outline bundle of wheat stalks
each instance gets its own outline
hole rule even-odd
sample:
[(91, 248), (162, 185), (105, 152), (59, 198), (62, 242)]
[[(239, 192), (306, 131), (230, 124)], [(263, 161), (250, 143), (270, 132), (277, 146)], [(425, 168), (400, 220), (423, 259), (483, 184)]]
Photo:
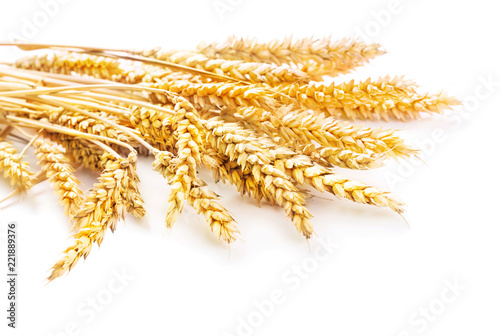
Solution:
[[(136, 164), (138, 155), (154, 154), (153, 169), (163, 175), (171, 188), (167, 197), (166, 226), (171, 229), (186, 203), (204, 216), (214, 234), (229, 244), (238, 237), (237, 225), (231, 214), (218, 202), (218, 197), (197, 174), (198, 167), (205, 166), (212, 171), (215, 180), (232, 183), (240, 193), (282, 207), (299, 232), (308, 239), (312, 234), (311, 214), (306, 207), (307, 193), (302, 186), (308, 186), (355, 202), (389, 208), (400, 215), (404, 206), (390, 194), (368, 185), (342, 177), (335, 172), (334, 166), (355, 169), (379, 168), (389, 158), (406, 158), (417, 153), (390, 129), (377, 129), (351, 124), (341, 119), (417, 119), (424, 112), (438, 112), (458, 102), (442, 93), (433, 94), (423, 93), (415, 84), (400, 77), (326, 84), (323, 77), (346, 73), (383, 53), (379, 45), (348, 39), (333, 41), (329, 39), (288, 39), (263, 43), (254, 40), (231, 37), (223, 43), (203, 43), (194, 51), (167, 50), (159, 48), (148, 50), (125, 50), (18, 43), (13, 43), (29, 54), (12, 64), (4, 64), (0, 69), (0, 169), (16, 188), (8, 197), (25, 192), (46, 179), (50, 182), (72, 223), (73, 243), (64, 251), (63, 256), (51, 269), (49, 282), (71, 270), (81, 257), (86, 258), (94, 244), (100, 245), (108, 228), (113, 231), (127, 212), (139, 218), (145, 215), (144, 203), (139, 191)], [(85, 194), (73, 172), (80, 166), (101, 172), (98, 181)], [(23, 159), (26, 148), (33, 146), (40, 168), (35, 174)], [(27, 142), (19, 154), (8, 139)]]

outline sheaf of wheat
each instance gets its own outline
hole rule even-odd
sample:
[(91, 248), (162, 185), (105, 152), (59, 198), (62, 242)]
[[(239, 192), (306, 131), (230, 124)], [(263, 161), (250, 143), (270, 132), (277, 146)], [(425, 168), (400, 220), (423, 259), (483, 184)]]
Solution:
[[(356, 82), (325, 82), (325, 76), (332, 77), (352, 71), (384, 53), (380, 46), (351, 39), (289, 38), (267, 42), (231, 37), (224, 42), (202, 43), (194, 50), (178, 50), (159, 48), (144, 50), (127, 50), (20, 43), (1, 43), (20, 47), (27, 54), (13, 63), (0, 65), (0, 171), (15, 189), (3, 201), (20, 193), (27, 193), (32, 186), (48, 179), (72, 224), (72, 242), (52, 268), (48, 280), (52, 281), (71, 270), (80, 259), (88, 256), (93, 246), (101, 244), (108, 229), (114, 231), (127, 212), (139, 218), (146, 214), (136, 167), (137, 160), (144, 155), (154, 155), (153, 170), (161, 174), (171, 189), (165, 197), (166, 227), (171, 228), (186, 206), (191, 207), (207, 221), (208, 227), (220, 241), (231, 243), (239, 238), (238, 214), (225, 208), (217, 195), (198, 174), (199, 169), (210, 169), (215, 180), (231, 183), (241, 194), (282, 208), (298, 232), (308, 240), (314, 232), (314, 217), (307, 207), (308, 193), (304, 186), (358, 203), (388, 208), (397, 214), (403, 214), (404, 206), (393, 194), (345, 177), (337, 172), (336, 167), (366, 170), (382, 167), (389, 159), (405, 159), (419, 154), (393, 130), (386, 128), (373, 129), (352, 120), (413, 120), (442, 111), (460, 102), (442, 92), (428, 93), (413, 82), (401, 77), (384, 77)], [(95, 170), (101, 174), (92, 188), (84, 193), (74, 173), (76, 168)], [(32, 146), (38, 159), (39, 171), (33, 171), (23, 158), (27, 149)], [(26, 142), (23, 148), (15, 148), (14, 143)]]

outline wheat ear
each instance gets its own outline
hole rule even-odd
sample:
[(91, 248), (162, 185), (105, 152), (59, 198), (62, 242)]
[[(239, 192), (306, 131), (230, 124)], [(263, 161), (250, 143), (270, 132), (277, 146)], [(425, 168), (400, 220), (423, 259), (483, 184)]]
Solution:
[[(274, 168), (300, 184), (307, 184), (321, 191), (327, 191), (341, 198), (345, 198), (360, 203), (376, 205), (382, 207), (388, 207), (398, 213), (403, 213), (403, 204), (397, 200), (390, 194), (364, 184), (338, 176), (333, 170), (312, 161), (311, 157), (299, 154), (289, 149), (262, 138), (256, 141), (251, 132), (240, 129), (236, 123), (222, 123), (215, 118), (207, 122), (207, 129), (211, 130), (209, 143), (221, 153), (227, 156), (231, 161), (235, 161), (241, 166), (243, 175), (247, 167), (254, 178), (253, 184), (261, 182), (260, 170), (254, 168), (254, 163), (271, 162)], [(260, 193), (266, 197), (266, 189)]]
[[(236, 223), (230, 214), (221, 204), (217, 202), (218, 196), (214, 193), (204, 186), (207, 185), (200, 179), (196, 177), (196, 181), (191, 181), (191, 187), (186, 197), (188, 204), (194, 208), (197, 213), (203, 215), (209, 224), (211, 229), (218, 237), (218, 238), (230, 243), (237, 239), (239, 232), (237, 228)], [(175, 175), (175, 168), (171, 163), (175, 159), (173, 154), (163, 151), (158, 151), (155, 155), (155, 159), (153, 165), (154, 169), (170, 181)], [(171, 206), (177, 206), (175, 203)]]
[(41, 55), (30, 55), (17, 60), (14, 64), (15, 67), (22, 69), (48, 72), (52, 73), (70, 75), (74, 73), (91, 77), (123, 83), (134, 84), (142, 82), (150, 82), (163, 79), (192, 79), (194, 75), (170, 71), (172, 70), (145, 64), (130, 64), (122, 62), (118, 59), (109, 57), (90, 55), (84, 53), (66, 52), (48, 52)]
[(278, 109), (269, 111), (261, 108), (251, 107), (241, 107), (237, 109), (225, 109), (223, 113), (237, 116), (255, 126), (261, 131), (271, 136), (279, 135), (286, 142), (301, 141), (304, 145), (314, 141), (323, 146), (347, 149), (360, 153), (370, 152), (398, 157), (406, 157), (417, 152), (403, 142), (405, 141), (397, 136), (394, 130), (381, 128), (374, 129), (360, 125), (353, 125), (348, 122), (336, 120), (335, 118), (316, 113), (310, 110), (295, 110), (287, 105)]
[(132, 107), (130, 120), (131, 125), (140, 132), (143, 137), (156, 148), (162, 151), (170, 151), (173, 149), (172, 144), (172, 124), (173, 120), (172, 115), (159, 111), (151, 109), (138, 107)]
[(36, 155), (38, 162), (59, 198), (60, 203), (64, 206), (65, 214), (71, 218), (79, 208), (83, 200), (83, 193), (79, 187), (80, 181), (74, 175), (74, 170), (70, 163), (70, 159), (65, 154), (56, 144), (46, 139), (42, 140), (37, 140), (34, 145)]
[(404, 80), (400, 77), (391, 78), (387, 77), (382, 77), (376, 80), (368, 79), (362, 82), (356, 83), (352, 80), (348, 82), (339, 84), (310, 83), (305, 85), (294, 84), (288, 85), (283, 85), (278, 88), (285, 95), (276, 97), (285, 103), (289, 102), (289, 96), (295, 99), (306, 108), (325, 111), (334, 116), (340, 116), (351, 119), (380, 119), (387, 120), (391, 118), (402, 120), (415, 119), (420, 118), (422, 112), (433, 113), (438, 113), (451, 106), (459, 103), (456, 99), (448, 96), (444, 93), (430, 94), (421, 94), (416, 91), (416, 86), (412, 83)]
[(126, 71), (120, 67), (120, 61), (116, 59), (112, 58), (69, 52), (50, 52), (40, 55), (32, 55), (21, 58), (15, 62), (15, 67), (23, 69), (41, 71), (62, 74), (70, 75), (74, 73), (91, 76), (96, 78), (124, 82), (123, 78), (127, 76)]
[(232, 36), (222, 43), (202, 43), (198, 45), (198, 51), (210, 58), (223, 58), (233, 60), (242, 60), (250, 62), (260, 62), (273, 63), (278, 65), (287, 64), (299, 65), (300, 69), (313, 76), (334, 75), (347, 72), (367, 62), (373, 58), (384, 53), (379, 44), (367, 44), (360, 41), (349, 39), (343, 39), (335, 41), (328, 37), (320, 39), (314, 38), (288, 38), (266, 42), (260, 42), (254, 38), (239, 38)]
[(357, 181), (351, 180), (338, 175), (332, 170), (312, 162), (309, 157), (302, 155), (295, 155), (288, 158), (279, 159), (275, 161), (275, 166), (280, 170), (293, 177), (298, 183), (309, 185), (322, 192), (326, 191), (340, 198), (348, 199), (358, 203), (374, 205), (381, 207), (388, 207), (400, 215), (404, 210), (404, 204), (398, 200), (390, 193), (381, 191), (376, 188)]
[[(170, 103), (175, 103), (175, 116), (161, 120), (161, 115), (157, 122), (163, 126), (165, 132), (171, 132), (172, 136), (168, 137), (162, 132), (157, 133), (168, 143), (173, 142), (170, 146), (175, 148), (177, 156), (171, 159), (169, 155), (159, 154), (154, 164), (155, 169), (167, 178), (172, 187), (169, 196), (166, 223), (168, 228), (172, 227), (176, 219), (182, 210), (184, 198), (199, 213), (204, 215), (213, 232), (229, 243), (235, 239), (238, 232), (234, 221), (227, 210), (217, 203), (215, 195), (209, 191), (201, 188), (201, 180), (197, 178), (196, 165), (202, 163), (202, 151), (204, 151), (204, 145), (202, 137), (205, 131), (195, 108), (185, 99), (174, 94), (167, 94)], [(200, 196), (202, 201), (196, 201), (196, 195)], [(150, 120), (151, 114), (149, 118), (144, 120)]]
[(331, 147), (320, 146), (313, 144), (303, 145), (294, 146), (298, 151), (306, 155), (310, 156), (312, 160), (327, 165), (337, 166), (343, 168), (364, 170), (376, 168), (382, 166), (382, 155), (371, 153), (360, 153), (347, 149)]
[(285, 174), (272, 166), (266, 150), (262, 151), (258, 140), (251, 135), (247, 130), (234, 123), (226, 123), (214, 117), (205, 124), (208, 131), (207, 136), (207, 142), (222, 155), (226, 155), (230, 160), (236, 162), (243, 170), (248, 169), (251, 173), (255, 182), (262, 186), (262, 192), (276, 204), (284, 208), (287, 216), (290, 217), (297, 230), (307, 238), (311, 237), (313, 230), (310, 220), (312, 216), (305, 206), (306, 202), (304, 196), (297, 188), (289, 177)]
[(116, 223), (124, 217), (126, 209), (122, 195), (123, 191), (123, 182), (125, 175), (124, 169), (130, 164), (126, 159), (117, 159), (111, 158), (107, 161), (105, 169), (86, 197), (82, 207), (75, 215), (75, 228), (79, 228), (79, 231), (72, 236), (74, 243), (63, 252), (63, 256), (52, 268), (52, 269), (47, 281), (51, 281), (70, 271), (76, 265), (80, 258), (86, 258), (90, 252), (95, 242), (99, 245), (102, 241), (107, 229), (116, 227)]
[(216, 183), (220, 181), (225, 183), (226, 181), (235, 186), (238, 192), (243, 196), (247, 194), (258, 201), (258, 205), (264, 197), (270, 204), (276, 204), (273, 197), (266, 198), (267, 194), (264, 194), (264, 189), (263, 185), (256, 182), (248, 167), (245, 171), (235, 161), (231, 161), (225, 156), (216, 155), (220, 159), (217, 166), (212, 168), (212, 172)]
[[(248, 106), (265, 107), (273, 104), (273, 96), (267, 87), (260, 85), (246, 85), (231, 83), (194, 83), (187, 81), (164, 81), (147, 85), (148, 87), (161, 89), (178, 94), (187, 99), (197, 107), (209, 109), (222, 107), (224, 106), (229, 107)], [(167, 103), (168, 99), (163, 94), (155, 93), (151, 93), (151, 99), (163, 103)]]
[[(310, 111), (295, 111), (286, 106), (274, 111), (269, 111), (261, 108), (251, 107), (242, 107), (235, 110), (229, 109), (224, 110), (223, 114), (228, 114), (239, 120), (248, 122), (253, 128), (274, 138), (279, 144), (292, 147), (308, 155), (312, 155), (313, 159), (322, 161), (345, 168), (358, 169), (368, 169), (381, 166), (382, 152), (377, 153), (364, 150), (357, 151), (357, 146), (347, 146), (342, 140), (328, 129), (335, 129), (332, 125), (339, 122), (331, 120), (328, 124), (323, 115), (317, 115)], [(319, 144), (314, 146), (313, 142)]]
[(185, 51), (167, 50), (158, 48), (148, 50), (138, 51), (142, 56), (149, 57), (198, 69), (233, 78), (240, 81), (245, 81), (253, 83), (263, 83), (272, 85), (276, 85), (281, 83), (306, 82), (310, 80), (306, 73), (299, 70), (284, 66), (277, 66), (271, 64), (219, 59), (211, 59), (200, 53), (189, 51)]
[[(108, 124), (94, 118), (71, 111), (61, 110), (56, 111), (52, 111), (48, 113), (48, 120), (52, 123), (79, 131), (85, 133), (94, 134), (115, 139), (135, 145), (131, 139), (121, 130), (111, 126)], [(118, 120), (114, 117), (103, 113), (98, 113), (99, 116), (115, 121)]]
[(184, 200), (190, 192), (193, 183), (196, 179), (196, 166), (197, 162), (201, 162), (200, 149), (203, 145), (201, 139), (199, 129), (196, 125), (196, 112), (193, 106), (184, 99), (169, 97), (171, 99), (176, 99), (175, 112), (172, 122), (172, 126), (173, 133), (172, 138), (176, 140), (174, 146), (178, 155), (170, 162), (171, 168), (169, 169), (176, 172), (172, 174), (169, 174), (168, 178), (172, 188), (169, 194), (168, 201), (169, 206), (167, 211), (166, 224), (168, 228), (172, 227), (182, 210)]
[[(137, 153), (133, 152), (128, 155), (127, 162), (129, 163), (123, 168), (124, 172), (123, 184), (122, 191), (122, 197), (126, 205), (127, 212), (130, 213), (137, 218), (142, 218), (146, 213), (144, 206), (144, 201), (139, 190), (138, 184), (140, 181), (139, 177), (136, 171)], [(111, 228), (114, 230), (114, 227)]]
[(31, 188), (33, 184), (32, 178), (34, 174), (29, 170), (29, 164), (26, 162), (22, 162), (22, 157), (18, 154), (16, 154), (16, 150), (11, 143), (4, 141), (0, 142), (0, 171), (3, 171), (3, 176), (9, 179), (11, 185), (16, 185), (23, 192), (25, 192)]
[(67, 154), (76, 162), (80, 163), (85, 167), (100, 172), (104, 169), (108, 158), (102, 148), (86, 140), (63, 134), (46, 132), (46, 136), (52, 140), (60, 144), (65, 149)]
[(196, 182), (189, 192), (187, 199), (188, 203), (193, 207), (198, 214), (202, 214), (208, 223), (212, 231), (218, 238), (230, 243), (236, 240), (239, 234), (236, 223), (231, 214), (217, 201), (219, 198), (217, 194), (207, 188), (203, 188), (204, 183), (198, 178)]

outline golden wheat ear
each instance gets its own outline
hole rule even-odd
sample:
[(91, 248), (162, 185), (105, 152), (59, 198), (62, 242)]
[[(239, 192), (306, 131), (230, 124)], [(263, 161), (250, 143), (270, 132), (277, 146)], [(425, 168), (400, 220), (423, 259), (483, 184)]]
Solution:
[(17, 186), (23, 192), (25, 192), (33, 186), (33, 179), (34, 173), (30, 171), (28, 162), (22, 162), (22, 156), (18, 154), (14, 146), (8, 142), (2, 141), (0, 144), (0, 172), (3, 172), (3, 177), (9, 179), (11, 186)]
[(70, 163), (71, 161), (59, 147), (54, 143), (46, 139), (41, 140), (37, 140), (34, 145), (35, 150), (35, 154), (42, 169), (52, 186), (59, 199), (60, 203), (64, 206), (65, 213), (68, 217), (72, 218), (81, 205), (83, 200), (83, 193), (79, 186), (81, 183), (74, 175), (74, 169)]
[(73, 244), (66, 249), (63, 253), (63, 257), (54, 265), (48, 278), (51, 281), (70, 271), (83, 256), (84, 260), (89, 254), (94, 244), (101, 244), (107, 229), (114, 230), (118, 221), (124, 218), (126, 207), (123, 196), (124, 181), (126, 174), (125, 170), (129, 163), (128, 159), (117, 159), (111, 156), (106, 164), (105, 169), (100, 176), (98, 181), (86, 196), (80, 208), (74, 216), (75, 220), (73, 229), (77, 231), (73, 236)]
[(320, 111), (338, 118), (380, 120), (398, 119), (402, 121), (421, 118), (422, 113), (438, 113), (460, 103), (458, 100), (449, 96), (442, 92), (436, 94), (420, 93), (421, 89), (412, 82), (406, 80), (401, 77), (381, 77), (375, 80), (369, 78), (360, 82), (351, 81), (339, 84), (335, 83), (328, 84), (312, 82), (304, 85), (294, 84), (277, 87), (284, 96), (276, 96), (285, 104), (295, 100), (299, 102), (304, 108)]
[(198, 51), (208, 57), (214, 59), (239, 60), (249, 62), (260, 62), (281, 65), (294, 65), (302, 71), (317, 79), (325, 75), (333, 76), (351, 71), (351, 70), (368, 62), (375, 57), (386, 53), (378, 43), (369, 44), (349, 38), (337, 40), (333, 40), (329, 37), (321, 38), (289, 38), (267, 42), (262, 42), (252, 38), (239, 38), (232, 36), (225, 41), (210, 43), (205, 42), (198, 45)]

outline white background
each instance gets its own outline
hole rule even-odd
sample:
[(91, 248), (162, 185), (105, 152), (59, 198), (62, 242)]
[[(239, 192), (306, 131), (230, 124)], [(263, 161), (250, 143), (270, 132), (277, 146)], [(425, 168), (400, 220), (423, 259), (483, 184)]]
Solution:
[[(253, 200), (240, 197), (230, 185), (210, 186), (223, 196), (223, 204), (235, 214), (243, 238), (229, 248), (213, 238), (205, 222), (187, 208), (171, 233), (165, 233), (163, 221), (168, 189), (165, 181), (151, 170), (151, 158), (142, 159), (139, 168), (148, 215), (140, 222), (129, 218), (67, 276), (45, 286), (46, 273), (69, 243), (68, 222), (47, 183), (35, 187), (27, 197), (1, 205), (0, 220), (2, 241), (0, 263), (6, 264), (5, 234), (7, 222), (16, 221), (18, 228), (19, 281), (18, 286), (18, 330), (6, 328), (7, 288), (3, 279), (0, 286), (1, 335), (107, 335), (111, 334), (184, 335), (360, 335), (495, 335), (499, 333), (500, 300), (498, 193), (500, 186), (498, 175), (499, 82), (498, 9), (493, 1), (369, 0), (341, 1), (279, 1), (221, 0), (232, 8), (219, 17), (212, 1), (121, 1), (71, 0), (57, 8), (48, 22), (34, 20), (43, 10), (39, 1), (2, 1), (0, 7), (0, 38), (5, 40), (13, 34), (21, 35), (27, 21), (40, 25), (28, 39), (39, 42), (137, 48), (141, 47), (194, 48), (199, 41), (222, 39), (231, 34), (268, 39), (290, 35), (339, 37), (361, 35), (381, 43), (389, 53), (339, 80), (404, 74), (429, 91), (444, 90), (469, 103), (447, 114), (409, 123), (367, 123), (371, 125), (402, 129), (401, 135), (423, 150), (424, 163), (392, 163), (378, 170), (342, 173), (395, 192), (407, 203), (409, 229), (401, 218), (389, 211), (339, 200), (314, 198), (309, 202), (319, 240), (337, 244), (330, 253), (322, 248), (318, 238), (311, 239), (309, 248), (280, 209), (264, 205), (259, 209)], [(282, 292), (281, 298), (265, 317), (255, 306), (273, 297)], [(9, 60), (18, 55), (13, 48), (0, 48), (1, 60)], [(97, 176), (78, 172), (88, 189)], [(130, 277), (122, 287), (115, 281), (117, 271)], [(92, 310), (86, 300), (98, 297), (99, 311)], [(0, 196), (10, 192), (8, 185), (1, 183)], [(446, 284), (457, 282), (460, 287), (453, 293)], [(303, 278), (292, 272), (301, 266)], [(109, 297), (109, 285), (119, 289)], [(327, 256), (318, 261), (316, 251)], [(212, 181), (207, 172), (201, 172), (207, 181)], [(395, 184), (388, 177), (400, 176)]]

